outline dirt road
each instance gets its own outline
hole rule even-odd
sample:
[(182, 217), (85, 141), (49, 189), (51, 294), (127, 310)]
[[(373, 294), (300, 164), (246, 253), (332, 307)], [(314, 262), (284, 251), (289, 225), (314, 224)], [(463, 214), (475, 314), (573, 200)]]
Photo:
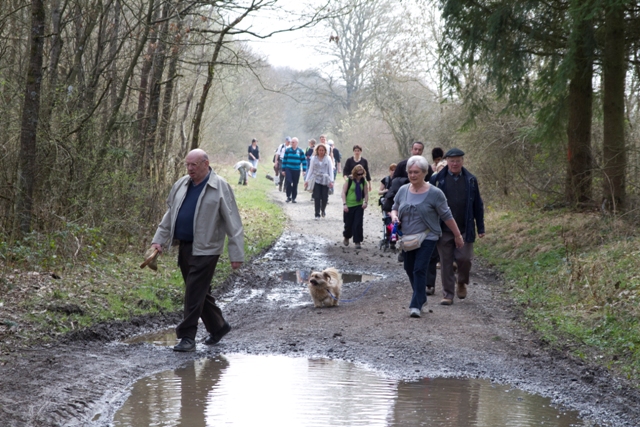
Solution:
[[(381, 234), (381, 218), (376, 205), (365, 213), (365, 241), (361, 250), (342, 246), (342, 216), (339, 195), (331, 196), (326, 219), (314, 220), (309, 194), (301, 192), (297, 204), (286, 204), (284, 194), (274, 191), (273, 198), (285, 207), (287, 226), (285, 234), (268, 253), (244, 267), (215, 293), (224, 304), (224, 312), (234, 329), (217, 346), (208, 347), (200, 343), (196, 353), (176, 354), (169, 348), (143, 344), (126, 345), (120, 342), (123, 338), (176, 324), (179, 315), (136, 320), (130, 323), (102, 325), (71, 337), (67, 341), (11, 355), (5, 365), (0, 367), (0, 426), (107, 425), (126, 396), (127, 387), (136, 380), (152, 373), (177, 367), (188, 361), (222, 353), (283, 354), (299, 357), (316, 356), (360, 362), (396, 378), (411, 379), (435, 376), (485, 378), (549, 397), (560, 406), (581, 411), (583, 417), (605, 426), (640, 426), (640, 393), (624, 381), (543, 346), (519, 323), (517, 314), (502, 296), (500, 279), (476, 262), (467, 299), (449, 307), (439, 306), (440, 288), (428, 302), (430, 312), (417, 319), (409, 318), (410, 285), (395, 254), (385, 253), (376, 247)], [(342, 298), (355, 300), (331, 309), (314, 309), (303, 285), (280, 281), (281, 272), (322, 269), (331, 266), (345, 272), (376, 275), (380, 278), (371, 282), (345, 284)], [(174, 260), (166, 257), (159, 263), (168, 265)], [(204, 331), (200, 327), (199, 338), (204, 338)]]

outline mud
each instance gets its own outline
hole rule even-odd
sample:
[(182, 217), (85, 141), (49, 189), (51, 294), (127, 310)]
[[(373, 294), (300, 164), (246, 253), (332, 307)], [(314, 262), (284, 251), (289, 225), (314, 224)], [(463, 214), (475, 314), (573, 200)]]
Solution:
[[(377, 206), (365, 213), (365, 241), (361, 250), (342, 245), (342, 223), (341, 202), (337, 195), (331, 196), (326, 218), (315, 221), (308, 193), (301, 192), (297, 204), (286, 204), (284, 194), (274, 191), (273, 196), (286, 210), (287, 231), (270, 251), (243, 267), (215, 292), (233, 329), (218, 345), (209, 347), (199, 343), (196, 353), (184, 354), (174, 353), (171, 349), (146, 343), (124, 344), (126, 338), (175, 325), (179, 318), (178, 314), (134, 319), (130, 322), (102, 325), (66, 337), (63, 341), (9, 354), (0, 368), (0, 426), (107, 426), (127, 396), (127, 389), (135, 380), (153, 373), (182, 366), (188, 361), (230, 353), (279, 354), (295, 357), (323, 357), (359, 363), (398, 379), (410, 380), (428, 377), (484, 378), (548, 397), (558, 406), (579, 411), (583, 418), (603, 426), (640, 426), (640, 394), (635, 386), (603, 369), (590, 366), (565, 354), (547, 349), (521, 322), (517, 311), (502, 294), (503, 284), (498, 276), (479, 261), (475, 263), (468, 297), (448, 307), (439, 305), (440, 287), (428, 302), (429, 312), (418, 319), (409, 318), (410, 285), (395, 254), (381, 251), (377, 246), (383, 224)], [(375, 280), (345, 284), (343, 298), (352, 301), (330, 309), (314, 309), (303, 285), (291, 283), (287, 298), (271, 298), (271, 293), (283, 288), (277, 274), (288, 271), (322, 269), (330, 266), (355, 274), (377, 275)], [(170, 265), (174, 260), (166, 256), (158, 264)], [(204, 330), (200, 327), (198, 339), (204, 339)]]

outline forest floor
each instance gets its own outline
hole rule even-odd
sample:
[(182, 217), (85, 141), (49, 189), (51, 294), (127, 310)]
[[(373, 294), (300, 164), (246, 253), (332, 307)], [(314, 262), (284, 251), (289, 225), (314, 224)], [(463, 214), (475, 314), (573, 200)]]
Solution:
[[(342, 244), (342, 209), (339, 195), (331, 195), (326, 218), (314, 221), (309, 193), (300, 192), (297, 204), (285, 203), (285, 196), (276, 189), (272, 194), (275, 201), (283, 205), (287, 224), (284, 234), (269, 251), (245, 265), (214, 291), (233, 330), (218, 344), (210, 347), (199, 342), (196, 353), (174, 353), (170, 347), (122, 343), (125, 338), (174, 326), (180, 314), (139, 318), (126, 322), (102, 325), (66, 336), (62, 341), (16, 350), (4, 355), (0, 370), (0, 426), (109, 425), (115, 412), (126, 398), (128, 387), (135, 381), (156, 372), (175, 368), (197, 359), (231, 353), (280, 354), (298, 357), (313, 356), (357, 362), (396, 378), (411, 380), (427, 377), (484, 378), (548, 397), (558, 406), (579, 411), (583, 418), (603, 426), (640, 426), (640, 393), (637, 387), (601, 368), (596, 368), (568, 355), (545, 346), (522, 324), (518, 311), (504, 295), (500, 278), (479, 260), (474, 264), (468, 298), (448, 306), (440, 306), (441, 291), (439, 282), (421, 318), (409, 318), (410, 285), (396, 254), (378, 249), (382, 226), (380, 211), (374, 202), (365, 214), (365, 239), (362, 250)], [(314, 308), (304, 285), (282, 282), (282, 272), (319, 270), (333, 266), (343, 272), (376, 276), (376, 280), (344, 284), (342, 298), (349, 301), (335, 308)], [(197, 339), (206, 337), (202, 326)], [(159, 264), (174, 262), (167, 256)]]

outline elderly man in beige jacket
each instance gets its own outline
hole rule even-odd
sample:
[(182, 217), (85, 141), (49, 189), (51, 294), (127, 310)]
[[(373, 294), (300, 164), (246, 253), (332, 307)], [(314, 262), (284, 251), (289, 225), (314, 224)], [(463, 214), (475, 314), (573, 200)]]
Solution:
[(225, 239), (228, 235), (228, 251), (232, 269), (240, 268), (244, 260), (244, 249), (243, 228), (233, 192), (228, 183), (210, 168), (207, 153), (199, 148), (188, 153), (185, 159), (185, 164), (188, 174), (179, 179), (173, 186), (167, 200), (168, 208), (154, 236), (152, 246), (160, 252), (174, 241), (179, 241), (178, 262), (185, 284), (184, 319), (176, 328), (177, 337), (182, 340), (173, 350), (184, 352), (195, 351), (195, 340), (197, 331), (198, 319), (201, 318), (209, 334), (204, 343), (209, 345), (218, 343), (232, 328), (225, 320), (211, 293), (211, 282), (219, 257), (223, 251)]

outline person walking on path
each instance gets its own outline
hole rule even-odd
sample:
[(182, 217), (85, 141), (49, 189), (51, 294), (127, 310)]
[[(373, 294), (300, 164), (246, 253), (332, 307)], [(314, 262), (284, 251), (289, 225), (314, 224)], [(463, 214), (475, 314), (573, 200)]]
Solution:
[(234, 169), (238, 171), (240, 175), (238, 183), (240, 185), (247, 185), (247, 178), (250, 173), (255, 173), (256, 169), (253, 164), (248, 161), (240, 161), (234, 165)]
[[(408, 178), (407, 165), (408, 159), (404, 159), (398, 163), (393, 175), (393, 179), (400, 177)], [(417, 141), (412, 144), (411, 149), (411, 156), (422, 156), (424, 149), (424, 145), (421, 141)], [(429, 164), (429, 168), (426, 176), (425, 177), (425, 181), (429, 181), (433, 173), (433, 170)]]
[(285, 142), (280, 145), (276, 150), (274, 157), (274, 169), (275, 175), (274, 182), (278, 187), (280, 192), (282, 191), (284, 182), (284, 176), (282, 173), (282, 163), (284, 158), (284, 154), (287, 148), (290, 147), (291, 141), (291, 137), (286, 137)]
[(295, 137), (291, 139), (291, 146), (285, 150), (282, 166), (283, 170), (281, 174), (285, 176), (285, 186), (287, 199), (287, 203), (289, 202), (296, 203), (298, 185), (300, 176), (300, 168), (305, 174), (307, 167), (306, 158), (303, 150), (298, 147), (298, 138)]
[[(473, 245), (476, 235), (476, 227), (479, 238), (485, 237), (484, 208), (476, 177), (463, 167), (464, 159), (464, 152), (457, 148), (452, 148), (444, 155), (448, 165), (432, 177), (430, 182), (442, 190), (446, 197), (457, 227), (464, 238), (465, 245), (461, 249), (454, 244), (457, 237), (456, 231), (451, 229), (447, 224), (442, 225), (443, 232), (438, 242), (437, 247), (440, 259), (443, 294), (442, 305), (453, 305), (454, 291), (460, 300), (466, 298), (473, 255)], [(457, 277), (454, 268), (454, 261), (457, 265)]]
[(328, 199), (329, 189), (334, 186), (333, 168), (331, 160), (327, 153), (327, 147), (323, 144), (318, 144), (315, 149), (313, 154), (310, 158), (310, 164), (306, 174), (304, 186), (306, 190), (311, 185), (313, 186), (312, 191), (314, 203), (315, 217), (317, 219), (326, 217), (325, 212)]
[(232, 269), (239, 269), (244, 261), (244, 231), (233, 191), (229, 184), (210, 168), (207, 153), (199, 148), (189, 152), (184, 160), (188, 174), (179, 179), (173, 186), (167, 199), (168, 208), (163, 217), (152, 240), (152, 247), (162, 253), (163, 249), (171, 246), (172, 241), (179, 240), (178, 262), (185, 284), (184, 309), (183, 321), (176, 328), (177, 337), (182, 341), (172, 349), (181, 352), (195, 351), (195, 341), (199, 317), (209, 334), (204, 344), (212, 345), (220, 341), (231, 329), (211, 293), (211, 283), (218, 260), (224, 249), (226, 235), (228, 239), (227, 250)]
[(343, 234), (344, 239), (343, 244), (348, 247), (349, 241), (352, 237), (356, 249), (360, 249), (363, 238), (363, 231), (364, 211), (368, 205), (368, 201), (369, 193), (365, 179), (365, 169), (360, 163), (352, 169), (352, 174), (344, 184), (342, 191), (344, 229)]
[(402, 235), (405, 239), (410, 235), (422, 240), (419, 245), (411, 250), (405, 250), (404, 261), (404, 268), (412, 286), (413, 292), (410, 304), (410, 317), (419, 318), (424, 304), (427, 302), (427, 278), (431, 256), (442, 233), (440, 221), (444, 222), (451, 229), (455, 236), (455, 248), (461, 248), (465, 243), (456, 225), (443, 192), (436, 187), (423, 180), (430, 169), (426, 159), (421, 156), (412, 156), (407, 163), (409, 182), (398, 190), (391, 213), (392, 222), (401, 226)]
[(251, 144), (248, 148), (248, 159), (251, 163), (255, 169), (252, 173), (252, 178), (256, 178), (257, 169), (260, 157), (259, 148), (257, 144), (257, 139), (253, 138)]
[(360, 165), (364, 168), (366, 175), (366, 180), (368, 183), (368, 191), (371, 192), (371, 181), (372, 179), (369, 171), (368, 164), (367, 160), (362, 157), (362, 147), (358, 145), (353, 145), (353, 151), (354, 155), (346, 160), (343, 170), (343, 176), (346, 180), (351, 176), (354, 169), (356, 165)]

